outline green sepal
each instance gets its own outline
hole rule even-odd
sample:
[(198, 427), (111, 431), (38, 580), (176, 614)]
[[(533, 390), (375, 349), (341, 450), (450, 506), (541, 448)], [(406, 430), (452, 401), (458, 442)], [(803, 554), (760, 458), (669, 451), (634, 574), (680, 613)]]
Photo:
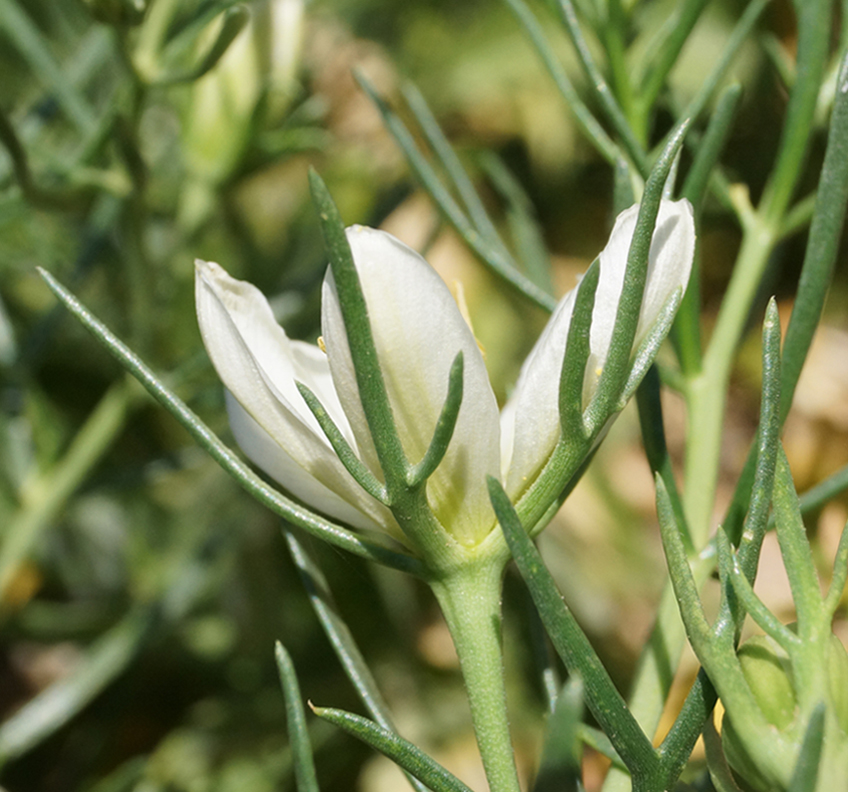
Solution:
[(405, 480), (409, 465), (398, 434), (378, 358), (363, 292), (342, 218), (323, 181), (314, 169), (309, 170), (309, 181), (314, 203), (318, 212), (322, 234), (330, 261), (330, 267), (337, 292), (362, 406), (386, 482), (387, 491), (391, 497), (394, 485)]
[(421, 485), (432, 475), (443, 459), (453, 435), (461, 405), (463, 396), (463, 354), (461, 350), (455, 357), (450, 369), (448, 383), (448, 392), (435, 428), (432, 439), (424, 456), (418, 464), (411, 468), (407, 477), (407, 484), (411, 489)]
[(672, 328), (675, 316), (683, 296), (683, 290), (679, 287), (668, 298), (657, 315), (649, 333), (639, 346), (632, 360), (632, 364), (617, 404), (616, 411), (622, 411), (635, 393), (647, 372), (653, 363), (663, 342)]
[(559, 412), (562, 438), (562, 442), (578, 442), (585, 443), (587, 433), (583, 420), (583, 395), (586, 367), (590, 352), (590, 340), (593, 312), (600, 273), (600, 263), (597, 258), (586, 272), (577, 290), (573, 311), (568, 331), (567, 340), (560, 373), (559, 394)]
[(296, 387), (320, 426), (342, 464), (360, 486), (369, 494), (384, 505), (389, 505), (388, 495), (384, 486), (359, 458), (355, 453), (334, 421), (314, 393), (302, 382), (296, 381)]
[(639, 318), (643, 294), (646, 282), (649, 253), (654, 229), (661, 202), (665, 182), (673, 162), (682, 144), (689, 125), (688, 120), (683, 120), (679, 125), (653, 168), (644, 190), (628, 256), (623, 285), (607, 357), (595, 394), (587, 410), (587, 418), (592, 428), (598, 431), (615, 411), (631, 369), (631, 353)]
[(337, 709), (313, 707), (313, 711), (316, 715), (341, 728), (383, 754), (434, 792), (474, 792), (472, 790), (415, 745), (369, 720), (363, 717)]
[(299, 686), (295, 670), (291, 658), (281, 642), (277, 641), (275, 645), (275, 658), (286, 707), (287, 732), (292, 753), (297, 792), (319, 792), (314, 760)]

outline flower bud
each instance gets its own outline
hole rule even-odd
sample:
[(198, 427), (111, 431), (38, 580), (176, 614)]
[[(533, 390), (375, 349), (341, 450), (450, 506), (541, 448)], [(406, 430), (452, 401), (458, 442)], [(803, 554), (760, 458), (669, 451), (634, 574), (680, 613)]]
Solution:
[[(759, 635), (751, 638), (740, 647), (737, 654), (745, 678), (766, 720), (781, 733), (788, 736), (798, 713), (798, 698), (792, 671), (792, 662), (783, 648), (771, 636)], [(743, 784), (743, 788), (766, 792), (776, 788), (761, 772), (755, 756), (750, 755), (734, 725), (730, 714), (726, 711), (722, 724), (722, 744), (728, 763)], [(841, 642), (835, 635), (831, 635), (827, 660), (828, 706), (835, 716), (841, 730), (848, 736), (848, 654)]]

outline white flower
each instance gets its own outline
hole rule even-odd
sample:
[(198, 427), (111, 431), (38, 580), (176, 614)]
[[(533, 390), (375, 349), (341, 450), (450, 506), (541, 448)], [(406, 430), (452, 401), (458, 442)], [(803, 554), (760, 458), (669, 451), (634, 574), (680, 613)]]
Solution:
[[(395, 421), (408, 460), (415, 465), (426, 452), (446, 396), (449, 370), (458, 352), (463, 352), (463, 397), (453, 436), (442, 461), (427, 483), (427, 500), (437, 520), (461, 545), (474, 546), (485, 538), (495, 525), (486, 482), (488, 474), (500, 479), (514, 501), (538, 475), (559, 440), (558, 388), (561, 368), (576, 291), (564, 296), (524, 365), (510, 401), (500, 415), (478, 345), (446, 285), (421, 256), (385, 232), (354, 226), (347, 233), (366, 303), (374, 341)], [(228, 390), (227, 403), (232, 430), (242, 450), (259, 467), (297, 497), (323, 513), (362, 529), (380, 529), (404, 540), (391, 511), (364, 491), (342, 465), (294, 384), (300, 380), (314, 392), (361, 460), (379, 479), (383, 478), (360, 400), (335, 284), (329, 269), (323, 286), (322, 331), (326, 354), (316, 346), (288, 339), (261, 293), (250, 284), (230, 278), (218, 264), (197, 262), (196, 299), (201, 333), (212, 362)], [(634, 348), (646, 337), (666, 301), (688, 282), (694, 250), (694, 226), (688, 202), (662, 202), (651, 247), (648, 276)], [(635, 206), (620, 215), (600, 259), (600, 277), (592, 320), (584, 399), (590, 398), (606, 358), (638, 210)]]

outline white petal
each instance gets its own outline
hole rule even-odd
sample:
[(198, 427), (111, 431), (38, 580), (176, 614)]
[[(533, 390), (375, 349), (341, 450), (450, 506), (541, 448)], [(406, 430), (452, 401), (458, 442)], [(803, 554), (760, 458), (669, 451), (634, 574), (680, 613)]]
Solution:
[[(264, 296), (252, 285), (229, 277), (223, 269), (214, 263), (198, 262), (196, 270), (196, 304), (201, 334), (208, 353), (222, 381), (247, 414), (265, 433), (268, 440), (244, 428), (246, 421), (240, 421), (237, 439), (245, 454), (295, 495), (321, 511), (338, 516), (319, 500), (313, 500), (316, 490), (303, 483), (311, 477), (376, 522), (382, 522), (388, 512), (360, 488), (339, 461), (295, 386), (295, 379), (300, 380), (313, 390), (355, 449), (355, 442), (333, 387), (326, 358), (317, 347), (288, 339), (276, 321)], [(287, 458), (304, 470), (303, 475), (289, 479)], [(282, 461), (278, 465), (273, 463), (269, 442), (278, 445)]]
[[(674, 202), (662, 200), (650, 248), (647, 278), (633, 349), (638, 347), (653, 325), (662, 307), (677, 288), (686, 289), (694, 256), (695, 232), (692, 208), (687, 200)], [(606, 359), (615, 321), (616, 312), (622, 289), (628, 254), (638, 215), (639, 205), (634, 205), (620, 214), (616, 220), (608, 243), (600, 255), (600, 277), (596, 295), (590, 339), (590, 353), (584, 385), (584, 403), (593, 394)]]
[(380, 507), (385, 513), (385, 518), (378, 523), (371, 517), (366, 515), (328, 488), (290, 456), (249, 414), (228, 390), (224, 393), (231, 430), (238, 444), (253, 463), (273, 479), (279, 482), (305, 503), (313, 505), (329, 516), (363, 530), (386, 530), (388, 525), (397, 538), (402, 538), (402, 534), (387, 509)]
[(502, 460), (506, 492), (513, 501), (517, 500), (529, 484), (534, 480), (552, 452), (560, 436), (558, 401), (560, 375), (576, 293), (576, 288), (562, 298), (522, 367), (516, 386), (501, 414)]
[[(502, 414), (502, 460), (507, 493), (515, 500), (538, 474), (558, 441), (560, 432), (558, 406), (559, 378), (576, 293), (575, 289), (563, 297), (542, 334), (524, 364), (514, 391)], [(685, 288), (689, 278), (694, 252), (695, 233), (691, 205), (686, 201), (673, 202), (662, 201), (650, 250), (647, 279), (634, 346), (635, 350), (647, 334), (663, 305), (678, 287)], [(606, 358), (621, 292), (629, 249), (639, 209), (638, 204), (621, 213), (617, 218), (608, 243), (600, 257), (600, 271), (590, 334), (590, 353), (584, 380), (584, 407), (593, 393)]]
[[(414, 464), (422, 458), (430, 442), (447, 393), (448, 377), (452, 362), (461, 349), (464, 358), (463, 399), (454, 433), (444, 460), (428, 482), (427, 493), (432, 509), (447, 531), (464, 544), (476, 544), (493, 528), (494, 519), (487, 492), (486, 475), (499, 475), (498, 409), (481, 353), (446, 284), (418, 254), (385, 232), (355, 226), (347, 231), (367, 306), (374, 339), (396, 424), (408, 459)], [(371, 465), (377, 465), (361, 403), (333, 278), (329, 270), (323, 290), (322, 329), (335, 385), (363, 455)]]

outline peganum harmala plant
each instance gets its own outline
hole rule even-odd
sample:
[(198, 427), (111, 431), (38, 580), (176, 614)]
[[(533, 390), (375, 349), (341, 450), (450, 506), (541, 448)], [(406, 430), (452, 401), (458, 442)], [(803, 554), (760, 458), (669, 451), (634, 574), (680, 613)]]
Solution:
[[(843, 531), (828, 592), (822, 596), (800, 514), (845, 486), (845, 475), (799, 502), (779, 437), (831, 280), (848, 199), (848, 56), (830, 58), (829, 38), (835, 3), (796, 1), (798, 44), (784, 125), (773, 169), (757, 204), (718, 164), (740, 99), (736, 85), (718, 90), (726, 69), (768, 3), (748, 3), (722, 57), (687, 107), (671, 108), (679, 121), (661, 138), (657, 111), (668, 76), (707, 2), (679, 3), (649, 54), (631, 71), (627, 43), (639, 4), (554, 3), (602, 115), (598, 120), (559, 64), (538, 17), (520, 0), (507, 1), (589, 140), (614, 169), (616, 222), (608, 244), (576, 289), (557, 302), (550, 294), (550, 278), (511, 250), (420, 94), (408, 85), (404, 98), (433, 155), (430, 159), (400, 117), (362, 76), (359, 80), (441, 213), (485, 265), (526, 299), (553, 313), (500, 416), (473, 333), (444, 284), (418, 255), (381, 231), (345, 226), (322, 181), (313, 171), (309, 178), (330, 265), (323, 288), (322, 338), (317, 348), (287, 338), (258, 290), (206, 262), (197, 263), (197, 313), (205, 346), (225, 386), (232, 432), (248, 458), (297, 499), (275, 490), (243, 464), (149, 368), (49, 274), (42, 273), (56, 295), (247, 490), (293, 526), (364, 558), (418, 576), (433, 589), (456, 645), (489, 787), (494, 792), (519, 789), (503, 686), (500, 598), (504, 568), (514, 558), (570, 679), (552, 700), (538, 789), (558, 783), (579, 789), (581, 742), (606, 751), (613, 763), (603, 789), (673, 789), (703, 731), (710, 782), (717, 790), (830, 790), (848, 781), (847, 657), (830, 629), (848, 574), (848, 539)], [(673, 596), (664, 596), (629, 697), (625, 700), (561, 597), (532, 542), (574, 487), (618, 411), (636, 394), (645, 448), (656, 477), (658, 511)], [(782, 347), (776, 304), (769, 302), (763, 324), (760, 428), (727, 516), (710, 538), (729, 373), (749, 317), (758, 310), (758, 290), (778, 242), (810, 223), (799, 287)], [(293, 533), (288, 542), (315, 606), (373, 720), (325, 707), (314, 711), (391, 757), (420, 789), (455, 790), (468, 788), (397, 732), (357, 649), (329, 603), (326, 582)], [(701, 338), (696, 238), (704, 203), (714, 197), (737, 217), (743, 238), (722, 307), (707, 342)], [(783, 626), (752, 589), (771, 509), (798, 616), (795, 627)], [(678, 488), (666, 450), (655, 356), (670, 332), (678, 364), (659, 371), (685, 398), (689, 415), (682, 488)], [(279, 644), (277, 658), (287, 700), (299, 791), (318, 789), (292, 662)], [(685, 634), (703, 667), (670, 730), (652, 744)], [(830, 111), (827, 146), (816, 196), (792, 204), (822, 102)], [(700, 602), (699, 588), (716, 568), (722, 585), (718, 615), (711, 624)], [(746, 614), (769, 636), (737, 646)], [(533, 220), (512, 194), (516, 241)], [(483, 166), (510, 197), (508, 177), (490, 160)], [(720, 740), (711, 719), (717, 697), (726, 711)], [(607, 61), (599, 64), (585, 30), (590, 29)], [(714, 111), (703, 127), (699, 119), (717, 92)], [(601, 732), (585, 726), (584, 704)]]

